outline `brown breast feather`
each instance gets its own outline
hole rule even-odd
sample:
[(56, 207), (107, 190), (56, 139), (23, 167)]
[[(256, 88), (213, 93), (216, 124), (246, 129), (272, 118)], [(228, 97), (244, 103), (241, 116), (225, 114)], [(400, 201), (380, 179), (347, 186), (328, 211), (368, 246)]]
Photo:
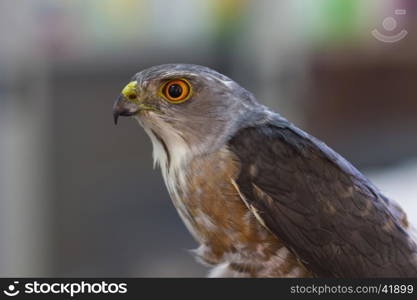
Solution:
[(265, 227), (262, 221), (254, 210), (246, 205), (238, 190), (237, 186), (233, 184), (239, 172), (239, 163), (233, 153), (225, 148), (215, 153), (194, 159), (189, 165), (187, 172), (187, 186), (179, 189), (179, 196), (189, 212), (191, 218), (190, 222), (199, 236), (199, 241), (202, 245), (196, 252), (198, 257), (203, 261), (211, 265), (216, 265), (229, 262), (228, 268), (241, 276), (264, 277), (303, 277), (311, 275), (289, 250), (284, 246), (282, 242)]

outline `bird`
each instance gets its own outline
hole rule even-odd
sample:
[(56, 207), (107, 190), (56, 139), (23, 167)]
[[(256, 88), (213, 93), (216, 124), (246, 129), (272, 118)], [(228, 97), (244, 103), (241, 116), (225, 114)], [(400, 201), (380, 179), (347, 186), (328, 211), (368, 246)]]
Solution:
[(325, 144), (256, 100), (255, 96), (228, 77), (208, 67), (179, 63), (154, 66), (137, 73), (122, 90), (113, 106), (113, 117), (116, 124), (120, 116), (132, 117), (138, 121), (150, 138), (153, 148), (154, 164), (159, 166), (171, 199), (182, 220), (198, 244), (198, 248), (192, 251), (198, 261), (209, 267), (208, 277), (314, 277), (351, 278), (380, 277), (417, 277), (417, 247), (412, 228), (403, 209), (394, 201), (384, 196), (380, 190), (348, 161)]

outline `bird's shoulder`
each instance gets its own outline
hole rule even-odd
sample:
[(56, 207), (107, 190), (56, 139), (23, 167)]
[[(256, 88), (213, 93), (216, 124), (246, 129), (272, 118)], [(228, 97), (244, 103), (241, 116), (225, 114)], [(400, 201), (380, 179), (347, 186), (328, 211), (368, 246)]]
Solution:
[(281, 118), (277, 118), (258, 125), (240, 129), (230, 140), (228, 146), (238, 158), (240, 165), (240, 172), (236, 181), (241, 193), (258, 211), (270, 230), (286, 243), (313, 272), (320, 276), (408, 276), (417, 274), (416, 245), (411, 239), (403, 223), (404, 214), (400, 208), (385, 197), (373, 186), (371, 182), (347, 161), (322, 142)]

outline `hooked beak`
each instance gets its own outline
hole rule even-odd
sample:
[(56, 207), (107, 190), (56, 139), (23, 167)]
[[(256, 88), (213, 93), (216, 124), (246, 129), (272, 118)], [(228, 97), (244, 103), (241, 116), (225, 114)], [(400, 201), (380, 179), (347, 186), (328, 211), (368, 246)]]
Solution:
[(119, 117), (120, 116), (132, 116), (138, 113), (140, 109), (140, 107), (136, 104), (129, 101), (127, 101), (126, 97), (122, 94), (120, 94), (118, 98), (115, 102), (113, 106), (113, 114), (114, 122), (116, 125)]

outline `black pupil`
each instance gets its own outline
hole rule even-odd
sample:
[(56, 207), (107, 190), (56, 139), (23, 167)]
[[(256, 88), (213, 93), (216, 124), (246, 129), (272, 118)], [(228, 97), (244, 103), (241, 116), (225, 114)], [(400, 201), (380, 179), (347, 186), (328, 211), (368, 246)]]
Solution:
[(168, 91), (169, 96), (173, 98), (179, 98), (182, 94), (182, 87), (178, 84), (173, 84), (169, 86)]

